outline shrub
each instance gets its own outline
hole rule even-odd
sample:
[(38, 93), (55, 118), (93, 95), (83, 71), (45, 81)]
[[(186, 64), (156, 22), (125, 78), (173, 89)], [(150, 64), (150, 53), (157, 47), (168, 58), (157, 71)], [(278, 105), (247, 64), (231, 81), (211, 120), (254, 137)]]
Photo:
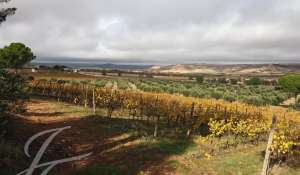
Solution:
[(225, 94), (224, 98), (223, 96), (224, 100), (229, 101), (231, 102), (236, 101), (236, 97), (232, 95), (228, 94)]
[(203, 83), (204, 81), (204, 76), (197, 76), (196, 79), (197, 83)]
[(292, 159), (298, 157), (299, 159), (300, 151), (300, 138), (299, 134), (300, 134), (299, 126), (295, 125), (295, 123), (284, 119), (284, 120), (277, 124), (276, 132), (275, 133), (273, 137), (273, 141), (271, 149), (272, 151), (272, 158), (276, 160), (283, 160)]
[(213, 93), (212, 91), (211, 97), (217, 99), (221, 99), (223, 97), (223, 93), (218, 91), (214, 91)]
[(236, 85), (238, 82), (238, 80), (233, 78), (231, 80), (230, 78), (230, 83), (234, 85)]
[(262, 80), (258, 77), (253, 77), (248, 80), (246, 82), (247, 85), (258, 85), (262, 84)]
[(220, 78), (216, 81), (221, 84), (226, 84), (227, 82), (226, 78)]
[(257, 106), (264, 105), (264, 101), (263, 100), (260, 96), (251, 96), (249, 97), (244, 99), (245, 102), (249, 104), (256, 105)]
[(294, 109), (299, 110), (300, 110), (300, 102), (296, 103), (293, 107)]

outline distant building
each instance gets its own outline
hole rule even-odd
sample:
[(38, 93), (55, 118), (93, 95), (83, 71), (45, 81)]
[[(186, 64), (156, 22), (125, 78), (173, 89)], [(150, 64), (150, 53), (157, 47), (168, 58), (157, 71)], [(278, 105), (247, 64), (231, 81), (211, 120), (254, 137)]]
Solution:
[(74, 73), (78, 73), (79, 71), (79, 69), (73, 69), (73, 70)]
[(66, 68), (68, 67), (61, 69), (66, 72), (69, 72), (74, 71), (70, 68)]

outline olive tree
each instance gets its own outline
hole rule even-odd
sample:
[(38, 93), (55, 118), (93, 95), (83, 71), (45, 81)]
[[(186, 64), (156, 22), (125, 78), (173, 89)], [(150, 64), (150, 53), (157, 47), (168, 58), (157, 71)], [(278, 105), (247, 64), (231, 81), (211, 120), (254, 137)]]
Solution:
[(196, 77), (196, 82), (199, 83), (203, 83), (204, 81), (204, 76), (200, 75)]
[(262, 80), (258, 77), (251, 77), (250, 79), (246, 81), (246, 84), (249, 85), (261, 85), (262, 84)]

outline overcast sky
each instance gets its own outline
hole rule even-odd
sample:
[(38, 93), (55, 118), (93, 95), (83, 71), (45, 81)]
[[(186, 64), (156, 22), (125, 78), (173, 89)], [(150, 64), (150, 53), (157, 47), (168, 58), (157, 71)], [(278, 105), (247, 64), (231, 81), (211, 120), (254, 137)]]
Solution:
[(162, 61), (173, 62), (179, 62), (209, 60), (219, 59), (230, 60), (234, 59), (243, 60), (293, 60), (300, 62), (300, 0), (294, 0), (171, 0), (13, 0), (7, 5), (19, 8), (17, 13), (0, 26), (0, 48), (11, 42), (22, 42), (30, 46), (39, 58), (48, 57), (70, 57), (95, 59), (100, 58)]

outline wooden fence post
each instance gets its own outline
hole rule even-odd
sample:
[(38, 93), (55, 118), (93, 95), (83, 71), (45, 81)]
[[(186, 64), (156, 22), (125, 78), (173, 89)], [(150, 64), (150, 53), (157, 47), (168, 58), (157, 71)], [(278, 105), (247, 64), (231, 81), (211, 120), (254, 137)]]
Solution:
[(189, 125), (188, 128), (186, 135), (188, 138), (190, 136), (194, 122), (193, 124), (193, 121), (195, 109), (195, 103), (193, 102), (192, 104), (190, 118), (188, 121), (189, 124), (187, 125)]
[(271, 153), (270, 149), (273, 141), (273, 136), (275, 132), (276, 127), (277, 119), (276, 115), (273, 114), (271, 130), (269, 135), (266, 151), (264, 160), (263, 167), (261, 174), (262, 175), (267, 175), (268, 173), (270, 158)]
[(88, 106), (88, 86), (85, 86), (85, 102), (84, 105), (86, 109)]
[(93, 88), (93, 112), (94, 116), (96, 113), (96, 109), (95, 96), (95, 88)]
[[(154, 135), (152, 136), (157, 137), (158, 131), (159, 117), (156, 113), (153, 117), (155, 118), (156, 116), (156, 121), (154, 121), (155, 123)], [(156, 99), (154, 105), (156, 108), (158, 104), (158, 98), (160, 97), (156, 96)]]
[(155, 124), (154, 133), (153, 135), (156, 139), (158, 132), (158, 117), (155, 122)]

